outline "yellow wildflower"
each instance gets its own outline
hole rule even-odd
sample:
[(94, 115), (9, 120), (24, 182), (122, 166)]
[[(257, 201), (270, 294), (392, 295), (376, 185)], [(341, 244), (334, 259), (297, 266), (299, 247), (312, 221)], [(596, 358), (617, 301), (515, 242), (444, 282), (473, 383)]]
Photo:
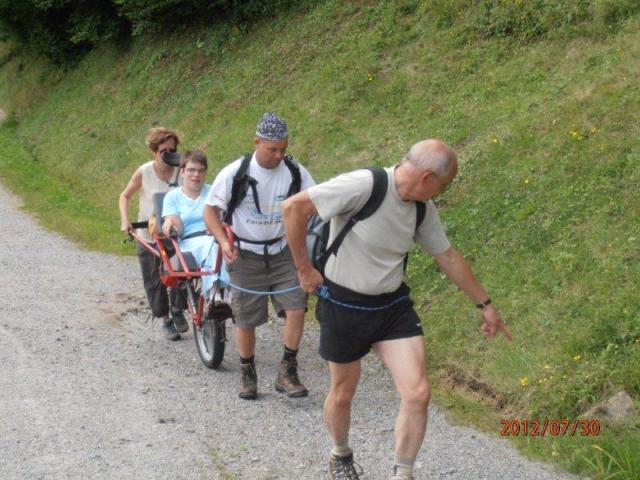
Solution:
[(529, 382), (528, 378), (526, 377), (524, 377), (520, 379), (521, 386), (524, 387), (528, 386)]

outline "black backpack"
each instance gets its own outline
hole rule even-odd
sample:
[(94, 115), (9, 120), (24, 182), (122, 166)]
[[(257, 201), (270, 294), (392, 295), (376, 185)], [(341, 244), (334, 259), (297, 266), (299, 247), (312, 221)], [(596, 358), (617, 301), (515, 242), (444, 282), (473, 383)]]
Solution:
[[(326, 263), (330, 255), (336, 255), (339, 247), (350, 230), (359, 222), (373, 215), (380, 206), (386, 195), (388, 184), (388, 176), (386, 170), (380, 167), (367, 167), (373, 176), (373, 187), (369, 198), (363, 207), (351, 217), (329, 246), (328, 242), (330, 230), (330, 221), (325, 222), (316, 214), (309, 219), (306, 240), (309, 257), (314, 268), (323, 274)], [(416, 223), (415, 230), (417, 231), (426, 214), (426, 203), (417, 201), (416, 206)], [(404, 259), (405, 270), (408, 260), (408, 252)]]
[[(239, 167), (233, 178), (231, 192), (231, 197), (222, 220), (229, 225), (232, 225), (233, 213), (245, 197), (250, 187), (251, 189), (257, 210), (262, 214), (256, 189), (257, 181), (247, 173), (252, 156), (251, 154), (245, 154)], [(301, 175), (299, 166), (289, 154), (283, 158), (284, 163), (290, 171), (292, 179), (290, 187), (287, 194), (287, 198), (299, 192), (301, 188)]]

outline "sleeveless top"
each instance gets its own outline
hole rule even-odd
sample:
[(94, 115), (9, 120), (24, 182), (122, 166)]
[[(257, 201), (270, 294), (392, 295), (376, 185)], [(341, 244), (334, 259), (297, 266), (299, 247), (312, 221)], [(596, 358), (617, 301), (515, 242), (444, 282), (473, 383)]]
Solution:
[[(171, 175), (170, 180), (166, 181), (159, 179), (154, 170), (153, 165), (154, 161), (149, 161), (140, 167), (142, 175), (142, 185), (139, 196), (138, 221), (147, 221), (154, 212), (153, 201), (153, 195), (156, 193), (165, 193), (175, 186), (169, 185), (175, 181), (181, 186), (182, 180), (178, 173), (179, 169), (174, 167)], [(146, 239), (151, 240), (147, 229), (138, 229), (138, 233)]]

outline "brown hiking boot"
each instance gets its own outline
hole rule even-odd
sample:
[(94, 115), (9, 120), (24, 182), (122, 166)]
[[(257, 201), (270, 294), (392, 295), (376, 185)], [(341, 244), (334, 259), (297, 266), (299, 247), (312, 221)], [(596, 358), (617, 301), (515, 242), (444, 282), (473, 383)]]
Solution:
[(238, 393), (240, 398), (250, 400), (257, 398), (257, 376), (254, 364), (250, 363), (248, 364), (241, 364), (241, 378)]
[(332, 454), (330, 458), (328, 475), (327, 476), (327, 480), (359, 480), (361, 475), (363, 474), (362, 467), (353, 461), (353, 454), (346, 456), (337, 456)]
[(292, 398), (305, 397), (308, 395), (308, 391), (306, 387), (300, 383), (297, 371), (297, 359), (285, 360), (283, 359), (279, 365), (277, 378), (276, 380), (275, 387), (278, 392), (286, 392), (287, 396)]

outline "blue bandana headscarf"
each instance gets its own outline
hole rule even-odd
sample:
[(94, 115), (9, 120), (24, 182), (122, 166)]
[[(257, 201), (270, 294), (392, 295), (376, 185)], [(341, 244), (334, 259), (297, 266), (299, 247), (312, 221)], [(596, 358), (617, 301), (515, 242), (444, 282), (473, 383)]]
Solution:
[(273, 112), (266, 112), (258, 123), (255, 135), (263, 139), (274, 141), (280, 141), (288, 139), (288, 131), (286, 122)]

